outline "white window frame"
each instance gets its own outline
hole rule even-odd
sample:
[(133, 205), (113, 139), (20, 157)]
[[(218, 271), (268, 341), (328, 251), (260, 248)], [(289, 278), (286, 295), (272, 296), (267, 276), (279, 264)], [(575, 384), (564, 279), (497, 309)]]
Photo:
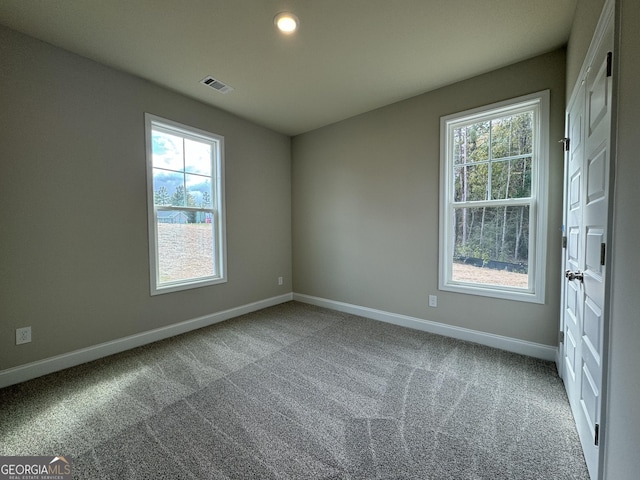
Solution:
[[(226, 249), (226, 224), (224, 183), (224, 137), (219, 135), (157, 116), (149, 113), (145, 113), (148, 221), (149, 252), (150, 266), (150, 287), (151, 295), (156, 295), (213, 285), (227, 282)], [(154, 201), (152, 131), (154, 128), (194, 140), (211, 144), (213, 148), (211, 177), (212, 191), (211, 208), (157, 206)], [(213, 255), (214, 275), (169, 282), (161, 282), (159, 278), (158, 239), (158, 210), (193, 210), (212, 214), (211, 226), (215, 245)]]
[[(545, 281), (546, 277), (548, 172), (549, 143), (548, 139), (549, 121), (549, 90), (540, 92), (441, 117), (440, 170), (439, 261), (439, 290), (543, 304), (545, 300)], [(454, 204), (460, 206), (460, 202), (454, 202), (453, 133), (454, 129), (493, 118), (498, 118), (523, 107), (531, 107), (534, 111), (534, 157), (532, 173), (531, 198), (526, 200), (516, 199), (516, 203), (521, 202), (529, 207), (529, 277), (528, 288), (522, 288), (458, 281), (452, 280), (453, 249)], [(501, 200), (489, 200), (481, 203), (465, 202), (470, 206), (488, 206), (493, 202), (505, 202)]]

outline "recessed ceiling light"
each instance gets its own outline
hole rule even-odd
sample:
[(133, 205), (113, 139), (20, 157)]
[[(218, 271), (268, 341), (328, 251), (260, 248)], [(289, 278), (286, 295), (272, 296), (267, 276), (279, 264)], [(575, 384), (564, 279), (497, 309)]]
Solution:
[(281, 32), (285, 34), (291, 34), (295, 32), (298, 28), (299, 24), (299, 20), (297, 16), (291, 13), (287, 12), (282, 12), (277, 15), (274, 19), (274, 23)]

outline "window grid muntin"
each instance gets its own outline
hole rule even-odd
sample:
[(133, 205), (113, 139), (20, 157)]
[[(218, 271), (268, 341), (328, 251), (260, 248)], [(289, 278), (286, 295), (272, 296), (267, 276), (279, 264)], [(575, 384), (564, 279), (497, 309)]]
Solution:
[[(460, 121), (448, 123), (447, 133), (450, 143), (449, 147), (451, 154), (447, 153), (447, 157), (451, 156), (451, 161), (447, 160), (448, 170), (452, 169), (450, 176), (451, 181), (455, 183), (455, 169), (467, 166), (488, 165), (486, 197), (489, 201), (492, 197), (492, 176), (493, 164), (497, 162), (504, 162), (528, 157), (531, 161), (532, 176), (531, 181), (531, 192), (535, 191), (533, 185), (536, 168), (534, 168), (534, 163), (538, 155), (536, 147), (538, 146), (539, 140), (538, 124), (539, 120), (539, 105), (537, 101), (514, 107), (513, 111), (507, 107), (495, 110), (500, 115), (492, 115), (491, 112), (481, 116), (470, 116), (474, 120), (461, 119)], [(524, 113), (532, 113), (531, 133), (532, 135), (532, 149), (531, 153), (498, 157), (493, 158), (493, 120), (516, 116)], [(455, 162), (455, 144), (453, 132), (458, 129), (467, 128), (485, 122), (489, 123), (488, 159), (484, 160), (465, 162)], [(452, 197), (448, 200), (452, 203), (460, 203), (455, 198), (455, 186), (450, 191)]]

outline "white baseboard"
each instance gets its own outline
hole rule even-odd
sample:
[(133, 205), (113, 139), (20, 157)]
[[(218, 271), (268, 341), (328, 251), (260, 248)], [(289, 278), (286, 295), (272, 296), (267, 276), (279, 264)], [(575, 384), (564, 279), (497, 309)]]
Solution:
[(293, 293), (293, 300), (324, 307), (343, 312), (357, 315), (375, 320), (424, 331), (488, 346), (524, 355), (555, 362), (557, 351), (556, 347), (521, 340), (440, 323), (422, 319), (341, 302), (301, 294)]
[(217, 323), (245, 314), (293, 300), (293, 293), (274, 297), (204, 316), (141, 333), (70, 352), (16, 367), (0, 371), (0, 388), (25, 381), (81, 364), (174, 336)]

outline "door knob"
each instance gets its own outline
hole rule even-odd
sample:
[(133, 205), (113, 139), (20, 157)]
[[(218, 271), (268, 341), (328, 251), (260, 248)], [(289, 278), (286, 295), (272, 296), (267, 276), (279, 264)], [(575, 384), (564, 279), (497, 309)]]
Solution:
[(584, 275), (582, 272), (578, 271), (574, 272), (570, 270), (566, 270), (565, 273), (565, 277), (569, 280), (577, 280), (581, 282), (585, 281), (584, 280)]

